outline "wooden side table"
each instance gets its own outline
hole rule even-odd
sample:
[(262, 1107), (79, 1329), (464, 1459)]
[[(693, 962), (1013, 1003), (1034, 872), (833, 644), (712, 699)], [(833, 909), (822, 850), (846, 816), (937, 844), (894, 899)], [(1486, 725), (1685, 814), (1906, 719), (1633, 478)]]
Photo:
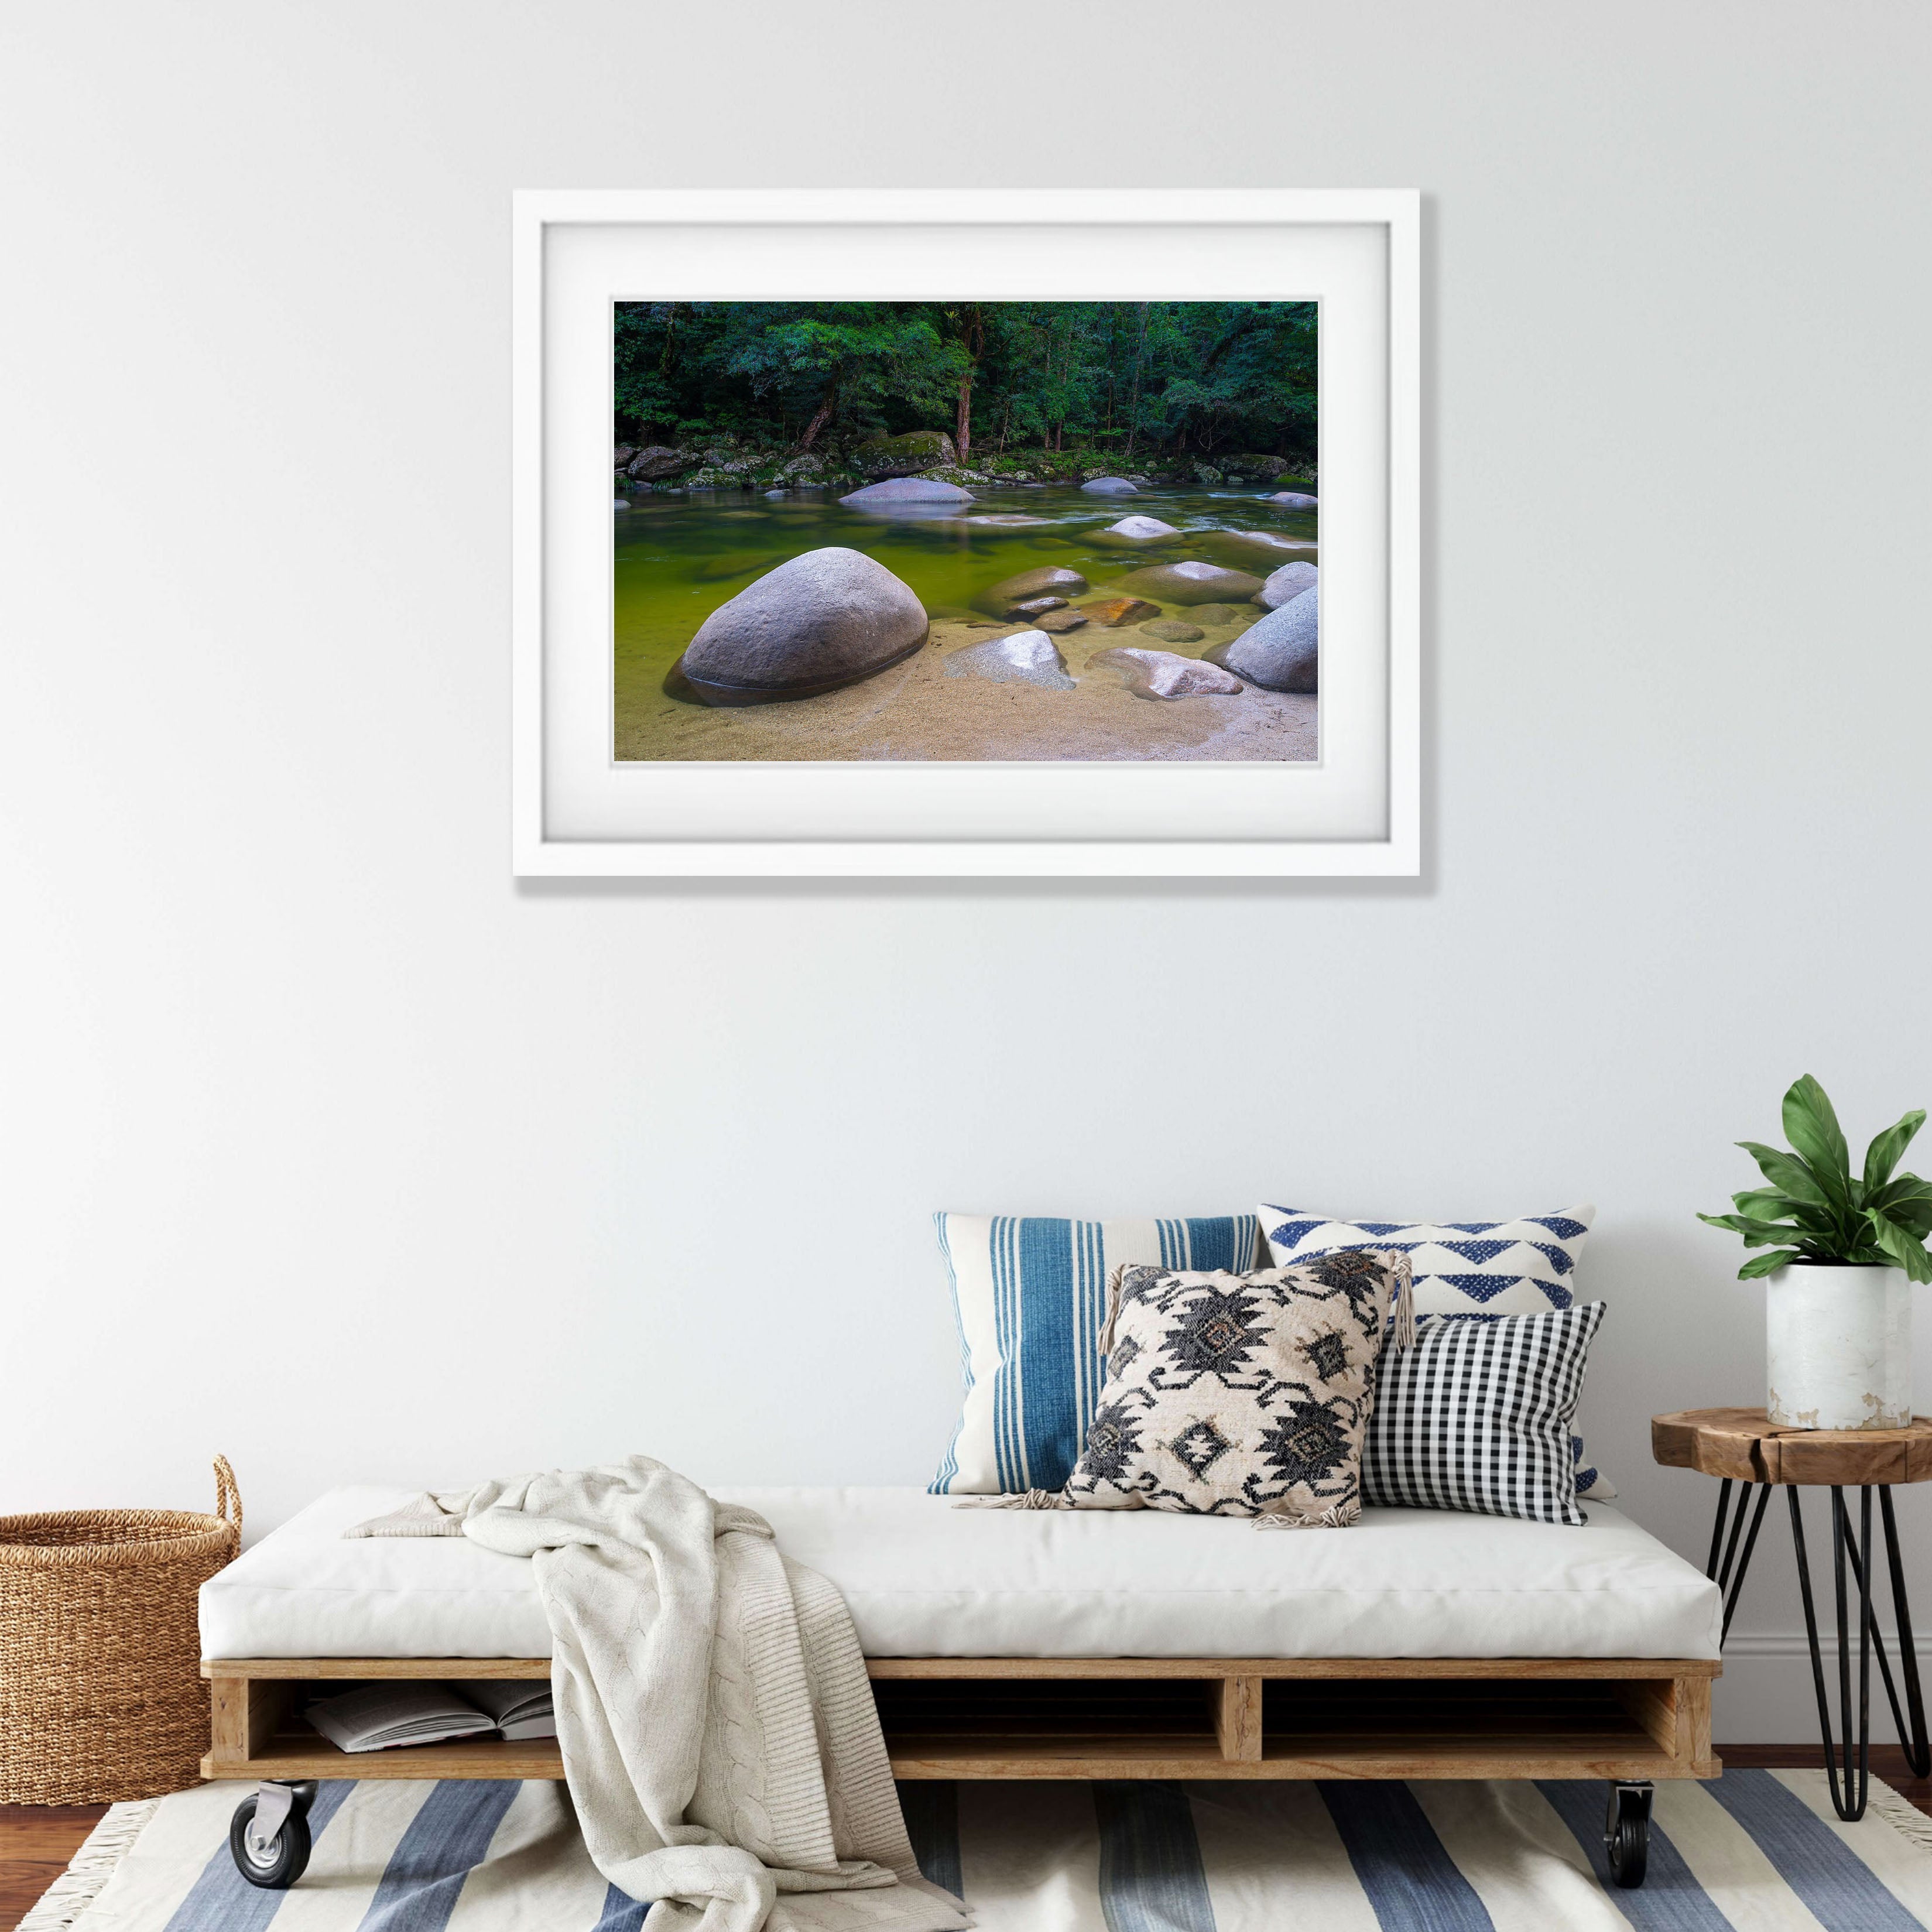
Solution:
[[(1707, 1569), (1724, 1597), (1722, 1633), (1727, 1634), (1773, 1487), (1785, 1487), (1826, 1760), (1834, 1809), (1848, 1822), (1862, 1816), (1869, 1792), (1870, 1666), (1874, 1653), (1898, 1730), (1914, 1774), (1932, 1773), (1932, 1754), (1891, 1493), (1894, 1485), (1932, 1480), (1932, 1420), (1916, 1418), (1905, 1429), (1864, 1432), (1790, 1430), (1771, 1424), (1763, 1408), (1709, 1408), (1653, 1417), (1652, 1450), (1656, 1462), (1718, 1477), (1720, 1486)], [(1798, 1497), (1802, 1486), (1828, 1486), (1831, 1493), (1839, 1706), (1838, 1741), (1835, 1746)], [(1879, 1493), (1904, 1695), (1904, 1710), (1871, 1597), (1873, 1490)], [(1858, 1591), (1858, 1699), (1854, 1732), (1846, 1570)], [(1854, 1538), (1844, 1491), (1859, 1490), (1861, 1524)]]

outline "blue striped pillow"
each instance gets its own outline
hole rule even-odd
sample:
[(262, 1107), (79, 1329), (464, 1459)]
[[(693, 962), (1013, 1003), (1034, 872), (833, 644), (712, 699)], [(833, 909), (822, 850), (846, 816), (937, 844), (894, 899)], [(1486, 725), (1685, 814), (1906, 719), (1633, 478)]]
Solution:
[(965, 1387), (962, 1419), (929, 1491), (940, 1494), (1012, 1493), (1063, 1488), (1078, 1458), (1106, 1373), (1098, 1345), (1112, 1270), (1122, 1265), (1148, 1264), (1167, 1270), (1250, 1271), (1261, 1250), (1260, 1221), (1250, 1214), (1202, 1219), (1083, 1220), (1042, 1217), (969, 1216), (940, 1213), (934, 1216), (952, 1282)]

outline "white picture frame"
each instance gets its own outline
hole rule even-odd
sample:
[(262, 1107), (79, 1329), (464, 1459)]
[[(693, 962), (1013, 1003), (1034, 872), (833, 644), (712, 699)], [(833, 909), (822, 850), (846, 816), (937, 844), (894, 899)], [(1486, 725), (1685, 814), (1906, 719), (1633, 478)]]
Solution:
[[(1421, 870), (1420, 602), (1420, 194), (1418, 191), (526, 191), (514, 197), (513, 868), (518, 876), (1414, 876)], [(609, 302), (631, 298), (926, 298), (965, 287), (992, 300), (1088, 296), (1314, 298), (1324, 303), (1321, 355), (1323, 524), (1322, 754), (1314, 764), (617, 764), (610, 754), (610, 524), (603, 473), (610, 428)], [(1150, 230), (1160, 272), (1121, 289), (1120, 253)], [(1330, 560), (1346, 552), (1358, 565), (1354, 593)]]

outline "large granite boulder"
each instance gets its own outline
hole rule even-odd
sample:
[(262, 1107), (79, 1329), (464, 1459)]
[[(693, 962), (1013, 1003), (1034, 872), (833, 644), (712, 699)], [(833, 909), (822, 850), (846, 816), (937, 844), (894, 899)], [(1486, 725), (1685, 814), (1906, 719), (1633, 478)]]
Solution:
[(1174, 540), (1181, 534), (1175, 527), (1156, 518), (1137, 514), (1124, 519), (1106, 529), (1090, 533), (1090, 540), (1114, 548), (1144, 548)]
[(748, 704), (807, 696), (858, 681), (908, 656), (925, 643), (928, 628), (926, 614), (909, 586), (874, 560), (846, 547), (828, 547), (806, 552), (778, 566), (713, 612), (698, 631), (676, 668), (697, 696), (717, 704)]
[(1102, 668), (1116, 670), (1135, 696), (1150, 699), (1173, 699), (1196, 695), (1238, 694), (1243, 688), (1240, 680), (1214, 664), (1173, 652), (1129, 647), (1114, 647), (1096, 653), (1088, 662), (1089, 668)]
[(1066, 672), (1064, 659), (1049, 636), (1036, 629), (1026, 629), (1006, 638), (962, 649), (946, 661), (946, 677), (976, 676), (998, 684), (1023, 682), (1054, 690), (1072, 690), (1076, 682)]
[(1264, 501), (1283, 507), (1298, 510), (1315, 511), (1318, 508), (1318, 500), (1316, 496), (1295, 491), (1280, 491), (1265, 497)]
[(1146, 566), (1128, 574), (1114, 586), (1116, 590), (1167, 604), (1192, 604), (1249, 599), (1262, 587), (1262, 579), (1240, 572), (1198, 560)]
[(1063, 598), (1086, 592), (1088, 587), (1087, 578), (1078, 572), (1065, 567), (1047, 566), (1021, 572), (994, 584), (974, 600), (975, 608), (1003, 618), (1010, 609), (1036, 598), (1050, 596)]
[(1318, 690), (1318, 584), (1269, 613), (1216, 654), (1223, 665), (1249, 682), (1280, 692), (1312, 694)]
[(938, 466), (957, 465), (959, 456), (951, 436), (944, 430), (921, 430), (892, 436), (875, 436), (861, 443), (855, 453), (856, 466), (867, 477), (878, 479), (908, 476)]
[(1136, 486), (1125, 478), (1115, 476), (1104, 476), (1084, 482), (1081, 487), (1083, 491), (1088, 494), (1114, 495), (1138, 494)]
[(1318, 583), (1318, 568), (1314, 564), (1302, 560), (1285, 564), (1269, 575), (1252, 601), (1270, 610), (1280, 608)]
[(861, 508), (888, 508), (903, 503), (962, 503), (975, 500), (970, 491), (954, 484), (919, 477), (902, 477), (868, 484), (838, 499), (842, 503)]
[(696, 452), (664, 446), (651, 446), (634, 452), (626, 465), (626, 474), (639, 481), (656, 481), (696, 468), (701, 460)]

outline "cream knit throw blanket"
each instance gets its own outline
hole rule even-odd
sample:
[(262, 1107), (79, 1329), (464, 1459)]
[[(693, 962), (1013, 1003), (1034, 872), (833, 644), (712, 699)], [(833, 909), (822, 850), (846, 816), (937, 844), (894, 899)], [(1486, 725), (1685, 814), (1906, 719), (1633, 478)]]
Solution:
[(836, 1587), (778, 1553), (770, 1526), (752, 1510), (716, 1503), (695, 1484), (649, 1458), (585, 1470), (543, 1472), (415, 1500), (400, 1510), (350, 1529), (348, 1536), (464, 1534), (496, 1552), (530, 1558), (553, 1634), (554, 1704), (566, 1778), (590, 1855), (602, 1875), (635, 1899), (654, 1900), (644, 1932), (947, 1932), (969, 1923), (951, 1899), (917, 1874), (856, 1636)]

